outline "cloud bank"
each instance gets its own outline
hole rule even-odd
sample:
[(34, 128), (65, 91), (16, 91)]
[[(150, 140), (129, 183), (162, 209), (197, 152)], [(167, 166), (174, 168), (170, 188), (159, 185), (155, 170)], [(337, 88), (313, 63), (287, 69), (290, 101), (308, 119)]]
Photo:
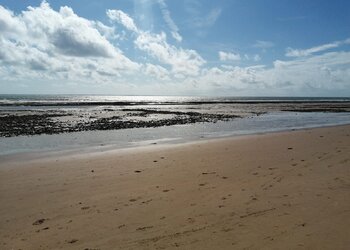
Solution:
[(241, 58), (240, 54), (236, 53), (226, 52), (220, 51), (218, 52), (219, 56), (219, 59), (222, 61), (237, 61), (241, 60)]
[(119, 76), (125, 74), (129, 74), (138, 69), (140, 65), (126, 57), (123, 53), (108, 40), (108, 32), (113, 33), (113, 28), (104, 25), (98, 22), (93, 21), (77, 16), (71, 8), (67, 7), (61, 7), (58, 11), (54, 11), (47, 2), (43, 2), (39, 7), (28, 7), (28, 9), (17, 15), (1, 6), (0, 7), (0, 66), (4, 72), (1, 76), (1, 80), (8, 79), (58, 79), (75, 80), (79, 81), (88, 78), (92, 81), (97, 81), (99, 77), (104, 79), (107, 74), (110, 76)]
[[(133, 17), (121, 10), (105, 10), (110, 23), (106, 24), (78, 16), (71, 7), (64, 6), (56, 11), (45, 1), (36, 7), (29, 7), (20, 13), (15, 13), (0, 5), (0, 90), (3, 94), (12, 89), (26, 87), (30, 90), (36, 86), (49, 86), (44, 90), (51, 90), (55, 93), (68, 89), (77, 92), (82, 89), (96, 93), (131, 94), (240, 95), (330, 95), (338, 93), (350, 96), (350, 51), (328, 51), (350, 44), (349, 39), (317, 46), (307, 49), (286, 49), (287, 60), (274, 60), (271, 65), (261, 63), (260, 55), (244, 56), (222, 49), (215, 51), (215, 56), (221, 60), (215, 65), (194, 49), (181, 47), (179, 44), (184, 38), (180, 36), (178, 27), (171, 17), (167, 6), (164, 1), (158, 0), (163, 17), (175, 44), (169, 41), (165, 30), (157, 33), (139, 28)], [(220, 16), (222, 9), (214, 10), (201, 20), (199, 26), (210, 25)], [(265, 50), (276, 46), (273, 42), (258, 40), (252, 47)], [(119, 45), (121, 37), (133, 48), (132, 54)], [(247, 61), (254, 64), (246, 66)]]

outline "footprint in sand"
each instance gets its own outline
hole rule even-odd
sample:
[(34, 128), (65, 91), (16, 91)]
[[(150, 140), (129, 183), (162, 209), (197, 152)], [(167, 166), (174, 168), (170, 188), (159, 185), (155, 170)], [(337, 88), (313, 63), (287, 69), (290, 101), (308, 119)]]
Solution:
[(142, 204), (147, 204), (153, 200), (154, 199), (148, 199), (150, 200), (143, 201)]
[(202, 175), (216, 174), (216, 172), (203, 172)]
[(78, 241), (77, 239), (73, 239), (66, 242), (72, 244)]
[(135, 230), (137, 231), (142, 231), (153, 228), (153, 226), (146, 226), (144, 227), (140, 227)]
[(188, 223), (192, 223), (191, 224), (195, 222), (195, 219), (191, 218), (189, 218), (187, 219)]
[(38, 233), (41, 231), (48, 230), (49, 228), (50, 227), (46, 227), (38, 230), (35, 231)]
[(35, 221), (32, 225), (40, 225), (44, 223), (47, 219), (39, 219)]

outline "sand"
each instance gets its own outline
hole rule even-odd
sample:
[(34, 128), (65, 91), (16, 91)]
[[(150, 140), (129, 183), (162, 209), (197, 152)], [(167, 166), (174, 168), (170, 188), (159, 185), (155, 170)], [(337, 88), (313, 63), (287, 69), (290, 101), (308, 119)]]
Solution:
[(68, 155), (30, 160), (25, 157), (1, 161), (0, 166), (0, 249), (349, 249), (350, 243), (350, 126), (333, 127), (222, 139), (178, 145), (163, 146), (155, 145), (144, 148), (111, 151), (89, 155), (84, 154)]

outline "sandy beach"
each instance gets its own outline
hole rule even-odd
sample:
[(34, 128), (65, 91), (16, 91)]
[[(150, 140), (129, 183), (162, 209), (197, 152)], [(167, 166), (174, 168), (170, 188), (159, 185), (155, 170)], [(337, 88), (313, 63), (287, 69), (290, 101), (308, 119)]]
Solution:
[(132, 149), (110, 151), (91, 155), (81, 154), (27, 160), (25, 156), (0, 162), (0, 249), (187, 249), (350, 249), (350, 126), (333, 127), (238, 137), (175, 145), (162, 146), (158, 145)]

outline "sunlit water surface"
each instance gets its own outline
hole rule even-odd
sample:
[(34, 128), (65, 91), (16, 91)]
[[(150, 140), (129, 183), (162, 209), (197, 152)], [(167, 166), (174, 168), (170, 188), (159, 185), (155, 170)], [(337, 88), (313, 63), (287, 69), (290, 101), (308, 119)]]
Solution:
[(24, 136), (5, 138), (0, 138), (0, 155), (5, 155), (17, 153), (30, 152), (70, 150), (85, 150), (100, 151), (117, 148), (122, 148), (159, 144), (179, 143), (214, 138), (280, 131), (337, 125), (350, 124), (350, 117), (349, 113), (309, 113), (287, 112), (273, 112), (262, 115), (236, 119), (226, 122), (190, 124), (186, 125), (167, 126), (155, 128), (145, 128), (103, 131), (98, 131), (76, 132), (67, 134)]

